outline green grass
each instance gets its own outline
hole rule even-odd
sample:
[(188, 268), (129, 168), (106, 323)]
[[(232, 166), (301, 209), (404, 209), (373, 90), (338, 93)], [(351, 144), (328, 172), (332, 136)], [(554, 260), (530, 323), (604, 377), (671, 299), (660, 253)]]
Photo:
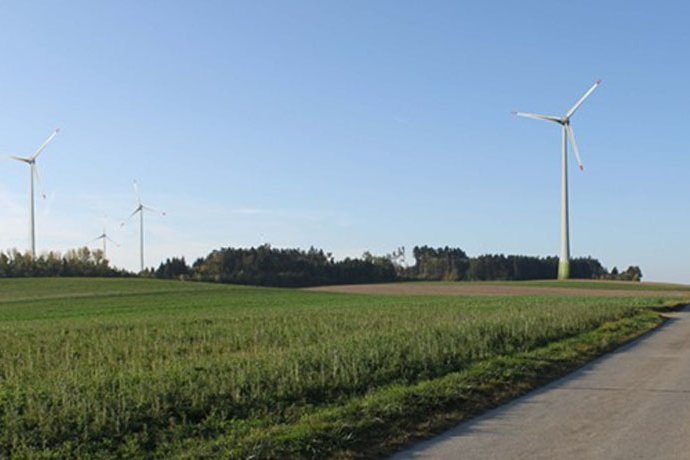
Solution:
[[(222, 457), (313, 457), (383, 453), (423, 426), (440, 427), (433, 420), (458, 420), (454, 413), (470, 414), (512, 395), (587, 358), (660, 323), (658, 316), (644, 308), (664, 304), (665, 298), (489, 297), (479, 298), (368, 296), (134, 279), (20, 279), (0, 282), (0, 456), (75, 456), (166, 457), (198, 453)], [(473, 392), (496, 394), (482, 404), (461, 405), (462, 398)]]

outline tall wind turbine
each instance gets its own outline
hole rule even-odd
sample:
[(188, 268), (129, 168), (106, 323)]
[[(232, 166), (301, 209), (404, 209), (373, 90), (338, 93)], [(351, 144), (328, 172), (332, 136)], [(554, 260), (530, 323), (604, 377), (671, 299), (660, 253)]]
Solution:
[(60, 129), (55, 129), (51, 134), (35, 152), (31, 157), (25, 157), (11, 156), (12, 159), (26, 163), (30, 166), (30, 181), (29, 185), (30, 213), (29, 231), (30, 233), (31, 255), (34, 260), (36, 255), (35, 232), (35, 222), (34, 177), (40, 182), (40, 178), (36, 162), (37, 158), (58, 133)]
[(598, 80), (594, 84), (562, 117), (520, 112), (513, 112), (515, 115), (540, 120), (556, 123), (561, 125), (562, 137), (562, 160), (561, 209), (561, 247), (558, 274), (558, 279), (563, 280), (569, 278), (570, 273), (569, 230), (568, 193), (567, 158), (567, 149), (568, 139), (570, 140), (575, 156), (581, 170), (583, 170), (583, 166), (575, 140), (573, 130), (570, 124), (570, 119), (577, 110), (600, 84), (602, 80)]
[[(134, 190), (137, 200), (137, 206), (133, 212), (130, 215), (128, 219), (130, 219), (139, 212), (140, 226), (140, 271), (143, 272), (144, 270), (144, 211), (156, 212), (156, 210), (147, 206), (143, 205), (141, 200), (137, 182), (136, 179), (133, 183)], [(165, 215), (165, 212), (162, 212), (162, 215)]]

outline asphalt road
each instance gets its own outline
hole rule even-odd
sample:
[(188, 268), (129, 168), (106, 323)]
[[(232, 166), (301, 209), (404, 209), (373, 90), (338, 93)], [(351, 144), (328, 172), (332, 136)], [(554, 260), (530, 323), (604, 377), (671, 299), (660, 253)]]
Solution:
[(571, 375), (461, 425), (442, 435), (395, 455), (394, 459), (422, 458), (445, 459), (681, 459), (690, 459), (690, 309), (669, 315), (674, 318), (656, 331), (592, 363)]

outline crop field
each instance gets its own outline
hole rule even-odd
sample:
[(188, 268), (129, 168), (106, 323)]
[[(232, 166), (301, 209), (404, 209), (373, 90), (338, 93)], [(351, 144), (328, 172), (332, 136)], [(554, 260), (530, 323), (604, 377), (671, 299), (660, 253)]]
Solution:
[[(498, 381), (514, 386), (523, 358), (551, 371), (555, 363), (578, 363), (579, 349), (597, 354), (662, 322), (649, 308), (668, 302), (664, 291), (656, 297), (483, 296), (479, 297), (437, 296), (363, 295), (135, 279), (55, 279), (0, 280), (0, 456), (81, 456), (156, 457), (187, 456), (250, 457), (309, 457), (374, 455), (404, 441), (405, 423), (424, 422), (428, 414), (458, 410), (457, 394), (486, 388), (487, 382)], [(578, 339), (567, 347), (559, 344)]]
[(510, 282), (500, 281), (474, 282), (416, 282), (325, 286), (307, 289), (316, 292), (337, 292), (351, 294), (421, 295), (466, 296), (560, 296), (593, 297), (669, 297), (686, 298), (690, 296), (690, 286), (677, 284), (663, 283), (648, 283), (613, 281), (579, 280), (558, 281), (554, 280), (541, 280), (537, 281), (514, 281)]

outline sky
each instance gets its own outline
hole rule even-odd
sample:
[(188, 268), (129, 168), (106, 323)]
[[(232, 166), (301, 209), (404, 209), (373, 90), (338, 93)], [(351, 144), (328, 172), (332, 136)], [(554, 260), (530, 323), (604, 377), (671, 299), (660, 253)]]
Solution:
[(126, 217), (137, 207), (131, 181), (138, 180), (143, 203), (158, 210), (145, 215), (146, 266), (156, 266), (166, 257), (185, 256), (190, 262), (218, 247), (245, 247), (268, 243), (277, 247), (319, 247), (339, 257), (386, 253), (405, 245), (410, 263), (413, 245), (462, 247), (471, 256), (487, 253), (557, 255), (559, 250), (560, 188), (560, 129), (555, 125), (511, 116), (513, 110), (561, 115), (599, 78), (604, 82), (571, 120), (585, 167), (581, 174), (570, 156), (571, 255), (597, 257), (607, 268), (640, 265), (645, 280), (690, 282), (690, 203), (685, 179), (690, 168), (690, 139), (685, 133), (690, 96), (687, 85), (690, 6), (686, 2), (586, 1), (459, 2), (455, 1), (131, 1), (0, 1), (0, 186), (0, 248), (28, 248), (28, 166), (5, 157), (30, 155), (55, 127), (62, 130), (37, 161), (42, 179), (35, 207), (38, 252), (97, 244), (106, 214), (108, 234), (120, 245), (108, 247), (108, 257), (116, 266), (138, 270), (138, 221)]

